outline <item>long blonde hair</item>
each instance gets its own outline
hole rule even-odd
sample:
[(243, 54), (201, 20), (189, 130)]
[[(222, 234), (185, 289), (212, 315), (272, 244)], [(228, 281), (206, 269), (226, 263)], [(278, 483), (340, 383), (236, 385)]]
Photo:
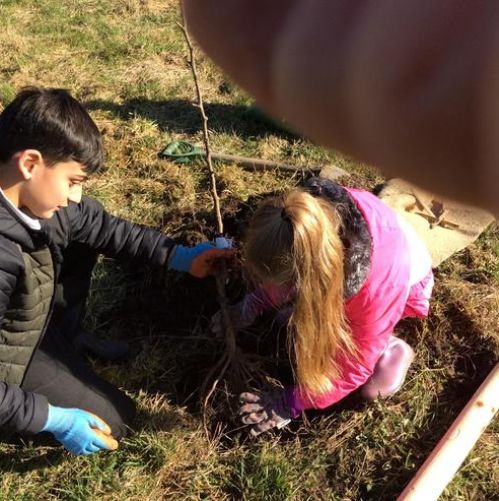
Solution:
[(249, 273), (261, 282), (270, 281), (277, 284), (294, 286), (296, 298), (288, 329), (288, 349), (294, 362), (294, 371), (298, 384), (310, 394), (320, 394), (331, 389), (331, 380), (342, 375), (337, 361), (340, 354), (355, 357), (357, 352), (344, 316), (344, 299), (343, 295), (344, 269), (343, 245), (339, 236), (341, 221), (336, 209), (327, 201), (319, 197), (315, 197), (300, 189), (295, 189), (285, 196), (265, 200), (254, 213), (248, 230), (245, 245), (245, 261)]

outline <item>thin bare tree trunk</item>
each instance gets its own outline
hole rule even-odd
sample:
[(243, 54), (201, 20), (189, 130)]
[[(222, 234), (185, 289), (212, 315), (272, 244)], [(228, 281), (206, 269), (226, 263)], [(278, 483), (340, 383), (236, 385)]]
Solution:
[[(231, 366), (238, 372), (244, 373), (242, 358), (238, 356), (238, 350), (236, 340), (236, 334), (229, 313), (229, 306), (225, 286), (228, 274), (226, 264), (222, 262), (216, 277), (218, 300), (222, 314), (226, 350), (206, 377), (201, 389), (201, 393), (203, 401), (203, 411), (205, 431), (208, 437), (210, 436), (207, 424), (207, 413), (209, 401), (219, 382), (223, 377), (227, 370)], [(208, 125), (208, 118), (205, 112), (202, 94), (198, 76), (194, 50), (189, 34), (181, 1), (180, 6), (182, 14), (182, 22), (179, 26), (183, 33), (189, 52), (189, 61), (196, 91), (197, 101), (194, 105), (199, 109), (203, 124), (203, 139), (205, 150), (205, 158), (210, 181), (210, 188), (217, 227), (217, 234), (223, 236), (224, 231), (219, 198), (216, 185), (216, 174), (213, 166)], [(209, 385), (212, 380), (211, 388), (207, 391)]]

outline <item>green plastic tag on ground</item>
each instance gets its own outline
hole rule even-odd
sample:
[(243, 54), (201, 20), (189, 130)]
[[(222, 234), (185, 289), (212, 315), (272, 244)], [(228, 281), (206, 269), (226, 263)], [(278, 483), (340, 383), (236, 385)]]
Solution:
[(173, 141), (168, 144), (163, 150), (160, 154), (161, 157), (171, 160), (175, 163), (180, 163), (182, 164), (189, 163), (198, 157), (203, 156), (205, 152), (200, 148), (192, 144), (185, 141)]

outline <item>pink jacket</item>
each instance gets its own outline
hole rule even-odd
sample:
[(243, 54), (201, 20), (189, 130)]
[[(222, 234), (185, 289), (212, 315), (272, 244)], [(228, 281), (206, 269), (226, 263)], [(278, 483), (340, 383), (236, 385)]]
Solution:
[[(402, 230), (395, 213), (376, 197), (369, 192), (352, 189), (347, 190), (366, 220), (372, 239), (371, 261), (367, 279), (358, 293), (345, 302), (345, 314), (358, 348), (358, 360), (342, 357), (338, 360), (342, 373), (342, 377), (334, 381), (331, 391), (316, 396), (308, 396), (297, 387), (288, 389), (288, 399), (295, 415), (308, 408), (325, 408), (337, 402), (365, 383), (372, 374), (377, 361), (385, 349), (389, 337), (393, 332), (396, 325), (402, 318), (409, 316), (425, 317), (428, 313), (433, 277), (430, 267), (424, 280), (412, 286), (410, 285), (411, 261), (410, 242)], [(283, 304), (290, 295), (289, 291), (284, 291), (273, 285), (267, 284), (264, 288), (249, 295), (243, 302), (249, 308), (260, 311)], [(412, 251), (412, 260), (417, 258)]]

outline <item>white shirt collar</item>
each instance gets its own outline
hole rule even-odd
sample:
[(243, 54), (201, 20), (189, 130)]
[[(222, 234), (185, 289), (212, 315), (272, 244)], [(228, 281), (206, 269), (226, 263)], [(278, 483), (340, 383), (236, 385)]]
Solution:
[(41, 230), (41, 224), (39, 220), (32, 218), (23, 212), (10, 201), (1, 188), (0, 189), (0, 195), (15, 212), (19, 217), (30, 229), (35, 230)]

